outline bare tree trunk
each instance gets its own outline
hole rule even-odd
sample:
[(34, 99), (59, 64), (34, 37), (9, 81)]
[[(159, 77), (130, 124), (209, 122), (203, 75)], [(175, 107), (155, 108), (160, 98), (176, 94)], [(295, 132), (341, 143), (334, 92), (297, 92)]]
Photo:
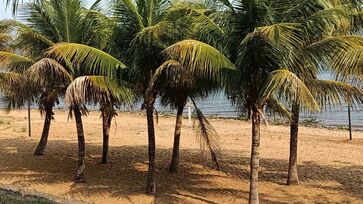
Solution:
[(149, 194), (155, 194), (156, 192), (155, 175), (156, 171), (155, 164), (155, 155), (156, 151), (155, 136), (154, 124), (153, 115), (154, 108), (153, 105), (148, 104), (146, 108), (147, 116), (148, 136), (148, 150), (149, 162), (148, 173), (146, 189), (146, 193)]
[(103, 164), (107, 164), (108, 159), (109, 141), (109, 136), (111, 124), (112, 118), (111, 113), (107, 111), (103, 111), (102, 115), (103, 123), (103, 147), (102, 162)]
[(74, 109), (74, 113), (76, 122), (78, 141), (78, 155), (77, 170), (75, 178), (75, 182), (78, 183), (84, 183), (85, 181), (85, 141), (83, 128), (82, 119), (82, 115), (80, 111), (78, 106), (75, 106)]
[(250, 185), (249, 200), (249, 204), (258, 204), (259, 202), (258, 180), (259, 166), (259, 156), (260, 136), (260, 115), (261, 109), (257, 110), (253, 110), (252, 115), (252, 145), (251, 150), (250, 171)]
[(180, 106), (178, 106), (176, 118), (176, 122), (174, 136), (174, 142), (172, 158), (169, 169), (170, 172), (176, 172), (178, 167), (179, 159), (180, 140), (182, 123), (182, 119), (183, 115), (184, 105)]
[(49, 131), (53, 114), (52, 107), (45, 110), (46, 114), (44, 124), (42, 133), (41, 138), (38, 144), (34, 153), (34, 155), (44, 155), (44, 154), (46, 147), (49, 134)]
[(28, 105), (28, 132), (30, 138), (31, 136), (31, 131), (32, 133), (31, 128), (31, 103), (29, 100)]
[(295, 103), (294, 103), (292, 107), (292, 116), (290, 130), (290, 146), (289, 165), (288, 174), (287, 185), (295, 185), (299, 184), (298, 170), (297, 165), (297, 158), (298, 138), (299, 117), (300, 108), (299, 104)]

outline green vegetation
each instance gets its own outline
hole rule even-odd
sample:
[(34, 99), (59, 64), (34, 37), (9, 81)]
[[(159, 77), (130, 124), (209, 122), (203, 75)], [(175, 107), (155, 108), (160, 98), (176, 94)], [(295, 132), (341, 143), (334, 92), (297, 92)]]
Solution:
[(55, 202), (48, 200), (48, 199), (36, 196), (25, 195), (25, 196), (21, 194), (18, 192), (16, 192), (9, 190), (0, 189), (0, 203), (23, 204), (55, 204)]
[[(116, 0), (106, 6), (111, 10), (106, 13), (98, 0), (90, 8), (86, 8), (82, 0), (41, 0), (29, 2), (22, 11), (23, 23), (12, 21), (3, 21), (0, 25), (0, 64), (3, 69), (0, 74), (0, 87), (10, 108), (22, 107), (30, 102), (38, 103), (41, 111), (45, 113), (43, 131), (34, 155), (43, 155), (45, 151), (54, 107), (62, 97), (70, 107), (70, 116), (74, 116), (77, 128), (78, 146), (78, 158), (75, 182), (85, 182), (85, 142), (82, 117), (87, 115), (86, 104), (99, 104), (103, 123), (103, 163), (107, 163), (109, 133), (111, 121), (115, 115), (115, 108), (125, 104), (131, 104), (137, 99), (142, 101), (142, 109), (146, 111), (149, 165), (145, 193), (156, 194), (156, 185), (154, 107), (155, 101), (159, 97), (163, 105), (177, 109), (173, 153), (169, 168), (171, 172), (177, 172), (182, 119), (182, 112), (189, 97), (195, 107), (198, 124), (196, 131), (202, 147), (208, 149), (212, 160), (218, 168), (223, 168), (219, 162), (220, 150), (218, 134), (197, 106), (195, 98), (203, 99), (213, 92), (223, 90), (234, 103), (242, 115), (247, 115), (252, 127), (252, 136), (249, 203), (260, 203), (258, 185), (260, 141), (260, 126), (265, 120), (265, 110), (286, 118), (290, 121), (290, 152), (287, 185), (295, 185), (299, 183), (297, 164), (299, 117), (301, 111), (316, 112), (326, 105), (338, 106), (344, 102), (359, 107), (363, 102), (361, 84), (363, 77), (362, 61), (363, 39), (361, 35), (363, 18), (362, 11), (363, 2), (359, 0), (222, 0), (212, 1)], [(317, 75), (328, 69), (335, 75), (336, 80), (320, 80)], [(16, 12), (19, 0), (6, 0)], [(315, 120), (307, 120), (302, 122), (312, 124)]]

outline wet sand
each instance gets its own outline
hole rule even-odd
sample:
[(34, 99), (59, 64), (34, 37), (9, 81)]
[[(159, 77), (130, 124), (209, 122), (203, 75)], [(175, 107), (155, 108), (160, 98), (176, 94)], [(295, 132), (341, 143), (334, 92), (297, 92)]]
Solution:
[[(102, 151), (102, 123), (99, 112), (91, 112), (89, 116), (83, 118), (86, 141), (86, 172), (87, 184), (74, 184), (73, 180), (75, 172), (77, 156), (77, 143), (75, 122), (67, 119), (68, 112), (57, 110), (51, 126), (48, 145), (44, 156), (32, 156), (42, 131), (43, 121), (38, 111), (32, 111), (32, 137), (28, 138), (26, 110), (7, 113), (0, 111), (0, 185), (19, 188), (30, 192), (55, 196), (61, 198), (93, 203), (246, 203), (248, 196), (248, 177), (250, 149), (250, 123), (236, 120), (212, 119), (210, 121), (220, 135), (224, 165), (222, 171), (215, 170), (212, 163), (201, 153), (194, 129), (185, 118), (182, 130), (180, 161), (180, 167), (178, 173), (172, 174), (167, 171), (171, 155), (175, 117), (160, 116), (156, 126), (157, 158), (157, 194), (155, 198), (144, 194), (147, 170), (147, 147), (146, 118), (142, 113), (122, 113), (113, 121), (110, 137), (110, 145), (109, 164), (100, 164)], [(353, 132), (353, 141), (348, 140), (348, 131), (306, 127), (300, 128), (299, 153), (299, 171), (301, 182), (299, 186), (286, 186), (288, 158), (289, 130), (288, 126), (277, 126), (272, 125), (262, 127), (261, 137), (260, 186), (261, 203), (363, 203), (363, 132)]]

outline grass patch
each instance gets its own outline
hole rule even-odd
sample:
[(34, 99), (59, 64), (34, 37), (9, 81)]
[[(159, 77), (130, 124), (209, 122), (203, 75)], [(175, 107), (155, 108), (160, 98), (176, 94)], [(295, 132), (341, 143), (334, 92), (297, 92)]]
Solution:
[(0, 203), (23, 204), (55, 204), (56, 202), (51, 201), (45, 198), (37, 196), (25, 195), (23, 195), (18, 192), (12, 191), (10, 190), (0, 189)]

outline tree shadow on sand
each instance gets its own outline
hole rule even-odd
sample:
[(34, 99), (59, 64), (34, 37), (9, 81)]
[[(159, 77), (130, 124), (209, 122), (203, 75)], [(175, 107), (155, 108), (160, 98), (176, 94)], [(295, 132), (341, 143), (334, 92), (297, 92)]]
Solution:
[[(249, 157), (239, 157), (239, 152), (225, 152), (223, 159), (224, 166), (221, 172), (214, 170), (212, 164), (202, 157), (199, 150), (182, 150), (180, 167), (178, 172), (173, 174), (168, 172), (167, 168), (171, 153), (171, 149), (157, 149), (157, 194), (155, 198), (155, 203), (221, 203), (219, 198), (224, 198), (224, 203), (237, 203), (246, 202), (249, 193), (237, 183), (248, 186), (248, 167)], [(87, 144), (86, 171), (87, 184), (73, 184), (67, 194), (76, 195), (80, 194), (85, 197), (96, 195), (121, 198), (131, 203), (135, 201), (133, 197), (144, 194), (147, 171), (147, 146), (112, 146), (110, 150), (110, 162), (105, 165), (101, 164), (102, 145)], [(29, 185), (54, 184), (73, 181), (77, 158), (77, 143), (65, 140), (51, 140), (47, 148), (46, 155), (39, 157), (31, 155), (36, 145), (35, 141), (18, 138), (0, 140), (0, 180), (15, 180), (12, 184), (25, 187)], [(362, 189), (363, 183), (363, 166), (346, 166), (342, 167), (326, 166), (313, 162), (304, 162), (299, 168), (301, 180), (316, 188), (345, 192), (356, 198), (363, 199)], [(260, 182), (270, 182), (285, 185), (287, 161), (261, 158)], [(273, 201), (273, 195), (261, 193), (261, 202), (278, 203), (287, 203)], [(333, 181), (341, 185), (331, 187), (319, 184), (326, 181)], [(236, 185), (223, 184), (224, 179), (231, 179), (235, 181)], [(288, 200), (291, 196), (288, 191), (288, 187), (284, 187), (284, 196)], [(216, 179), (222, 183), (216, 183)], [(328, 202), (330, 198), (324, 198)]]

